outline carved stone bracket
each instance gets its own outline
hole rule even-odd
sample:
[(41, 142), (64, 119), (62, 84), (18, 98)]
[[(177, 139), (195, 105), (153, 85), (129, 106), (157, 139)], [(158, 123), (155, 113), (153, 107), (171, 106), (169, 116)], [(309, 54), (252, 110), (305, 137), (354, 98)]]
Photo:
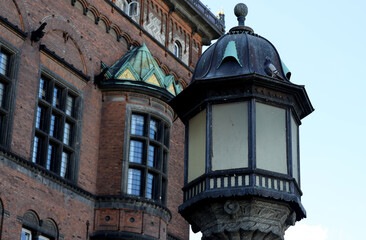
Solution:
[(190, 211), (191, 219), (194, 224), (195, 230), (200, 230), (203, 234), (202, 239), (207, 240), (274, 240), (283, 240), (285, 231), (289, 226), (294, 225), (296, 215), (291, 209), (289, 205), (268, 200), (260, 199), (231, 199), (206, 203)]

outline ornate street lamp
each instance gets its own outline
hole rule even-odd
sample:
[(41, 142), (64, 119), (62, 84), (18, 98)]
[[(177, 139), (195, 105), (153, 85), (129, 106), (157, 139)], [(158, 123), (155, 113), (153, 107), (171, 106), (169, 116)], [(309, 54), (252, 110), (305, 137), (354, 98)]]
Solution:
[(290, 82), (290, 74), (282, 62), (276, 49), (270, 42), (254, 33), (252, 29), (244, 25), (247, 8), (244, 4), (238, 4), (234, 9), (240, 25), (233, 28), (203, 53), (197, 65), (190, 85), (170, 102), (186, 127), (186, 144), (184, 202), (179, 209), (183, 217), (192, 225), (193, 231), (202, 231), (204, 239), (283, 239), (284, 231), (291, 225), (305, 217), (306, 213), (301, 203), (299, 151), (298, 129), (302, 118), (314, 111), (304, 87)]

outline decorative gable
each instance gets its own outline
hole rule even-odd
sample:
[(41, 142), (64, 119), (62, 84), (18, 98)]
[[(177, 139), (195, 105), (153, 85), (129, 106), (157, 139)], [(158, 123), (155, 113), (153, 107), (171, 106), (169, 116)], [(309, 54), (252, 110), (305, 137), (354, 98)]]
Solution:
[(143, 88), (149, 88), (150, 90), (156, 88), (156, 90), (161, 89), (174, 96), (178, 94), (181, 90), (179, 85), (177, 85), (172, 75), (165, 75), (164, 73), (155, 60), (145, 44), (135, 48), (128, 52), (114, 64), (110, 67), (102, 62), (101, 65), (101, 71), (104, 72), (104, 81), (101, 82), (101, 85), (115, 84), (126, 85), (134, 85)]
[(117, 79), (126, 80), (136, 80), (136, 79), (132, 73), (127, 67), (126, 69), (122, 74), (117, 77)]
[(153, 84), (159, 86), (160, 86), (160, 85), (157, 78), (156, 78), (155, 74), (153, 74), (145, 81), (148, 83)]
[(174, 95), (176, 95), (176, 91), (173, 83), (171, 83), (167, 90)]

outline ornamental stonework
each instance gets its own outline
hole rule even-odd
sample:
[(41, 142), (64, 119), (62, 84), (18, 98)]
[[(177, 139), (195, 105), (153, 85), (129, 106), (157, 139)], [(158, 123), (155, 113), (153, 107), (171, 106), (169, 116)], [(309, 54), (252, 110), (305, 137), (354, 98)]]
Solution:
[(231, 199), (218, 201), (198, 207), (192, 212), (192, 219), (197, 225), (196, 227), (200, 228), (203, 235), (202, 239), (213, 240), (233, 239), (248, 240), (265, 240), (269, 239), (274, 240), (284, 240), (284, 233), (287, 228), (295, 223), (295, 213), (291, 211), (290, 207), (286, 204), (280, 204), (257, 198), (259, 199)]

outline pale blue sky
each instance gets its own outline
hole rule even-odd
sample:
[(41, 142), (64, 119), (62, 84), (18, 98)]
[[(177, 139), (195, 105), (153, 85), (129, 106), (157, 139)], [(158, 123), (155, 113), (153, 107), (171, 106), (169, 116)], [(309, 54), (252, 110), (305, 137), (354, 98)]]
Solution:
[(282, 59), (292, 72), (291, 81), (297, 84), (304, 85), (315, 109), (313, 113), (303, 120), (300, 129), (301, 167), (302, 189), (303, 193), (302, 202), (307, 212), (307, 218), (288, 230), (292, 235), (286, 234), (286, 240), (298, 239), (326, 240), (343, 240), (364, 239), (364, 227), (366, 212), (366, 139), (366, 125), (364, 121), (366, 117), (366, 14), (366, 1), (357, 0), (341, 1), (320, 0), (297, 1), (283, 0), (279, 1), (257, 0), (240, 1), (236, 0), (201, 0), (215, 14), (224, 9), (227, 31), (238, 23), (232, 9), (237, 3), (244, 2), (249, 8), (246, 25), (254, 29), (255, 33), (264, 37), (274, 44)]

